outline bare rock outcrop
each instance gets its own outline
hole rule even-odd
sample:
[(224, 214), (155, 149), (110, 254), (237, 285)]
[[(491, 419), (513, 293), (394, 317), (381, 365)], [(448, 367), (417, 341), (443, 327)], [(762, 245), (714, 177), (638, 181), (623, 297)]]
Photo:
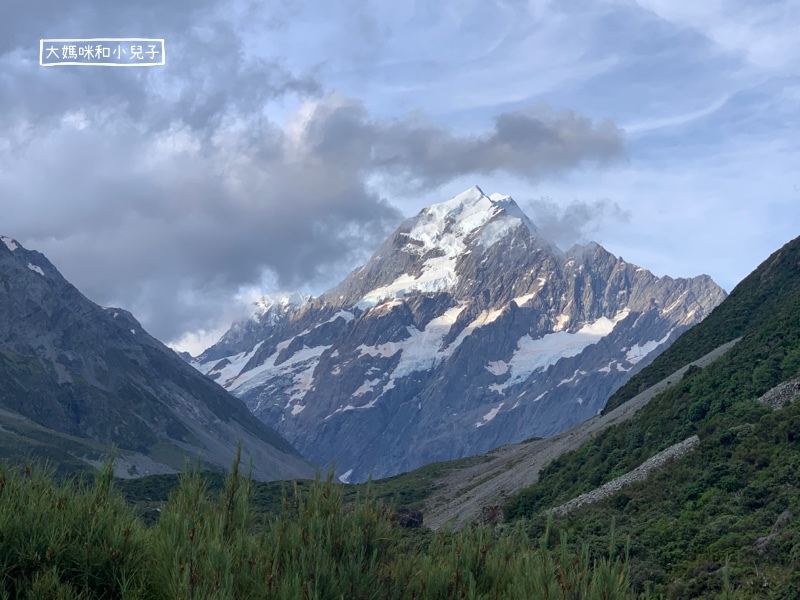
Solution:
[(800, 377), (778, 385), (773, 388), (760, 397), (759, 401), (775, 409), (779, 409), (787, 404), (791, 403), (800, 397)]

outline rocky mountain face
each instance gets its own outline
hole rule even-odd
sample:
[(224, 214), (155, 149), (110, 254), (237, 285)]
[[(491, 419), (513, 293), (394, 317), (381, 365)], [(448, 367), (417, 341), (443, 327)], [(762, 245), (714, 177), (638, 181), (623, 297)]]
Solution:
[[(46, 442), (52, 446), (69, 437), (116, 445), (126, 457), (139, 456), (138, 465), (156, 472), (183, 469), (184, 460), (199, 457), (203, 466), (225, 469), (230, 466), (240, 439), (245, 466), (252, 459), (253, 475), (261, 480), (313, 476), (314, 470), (289, 443), (249, 412), (243, 403), (191, 367), (174, 352), (149, 335), (128, 311), (101, 307), (91, 302), (69, 283), (42, 254), (24, 248), (12, 238), (0, 237), (0, 413), (12, 420), (37, 423), (34, 435), (40, 438), (48, 430), (60, 433)], [(101, 456), (76, 457), (91, 463)], [(17, 442), (22, 433), (15, 432)]]
[(365, 264), (319, 298), (265, 297), (255, 318), (239, 323), (191, 364), (243, 400), (254, 414), (275, 428), (308, 457), (319, 464), (334, 464), (342, 482), (393, 475), (429, 463), (486, 452), (504, 444), (555, 434), (600, 412), (610, 394), (722, 301), (726, 294), (707, 275), (688, 279), (661, 278), (610, 253), (594, 242), (563, 251), (547, 241), (510, 197), (484, 194), (477, 186), (404, 222)]

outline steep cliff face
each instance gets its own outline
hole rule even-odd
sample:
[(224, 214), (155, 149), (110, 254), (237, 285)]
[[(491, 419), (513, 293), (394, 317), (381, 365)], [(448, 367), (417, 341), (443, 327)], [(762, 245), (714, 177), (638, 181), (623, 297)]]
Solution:
[(280, 432), (308, 457), (321, 464), (335, 462), (342, 481), (388, 476), (431, 462), (485, 452), (500, 445), (559, 432), (599, 412), (612, 392), (724, 299), (725, 293), (707, 276), (684, 279), (660, 278), (613, 255), (594, 242), (562, 251), (545, 239), (509, 196), (485, 195), (477, 186), (441, 204), (430, 206), (402, 224), (365, 265), (320, 297), (292, 304), (292, 309), (240, 323), (192, 364), (244, 400), (255, 414)]
[(227, 469), (232, 463), (238, 440), (242, 440), (244, 460), (253, 459), (254, 475), (262, 479), (314, 476), (314, 469), (280, 435), (253, 416), (242, 402), (196, 371), (171, 350), (150, 336), (130, 313), (120, 309), (100, 307), (87, 299), (40, 253), (28, 250), (9, 237), (0, 237), (0, 408), (54, 431), (131, 451), (152, 459), (154, 470), (160, 465), (181, 470), (185, 459), (199, 457), (204, 465)]

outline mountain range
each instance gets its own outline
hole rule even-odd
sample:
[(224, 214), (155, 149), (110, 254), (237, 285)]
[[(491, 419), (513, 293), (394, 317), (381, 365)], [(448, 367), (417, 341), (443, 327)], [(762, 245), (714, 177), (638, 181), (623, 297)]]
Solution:
[[(582, 553), (601, 564), (609, 550), (627, 556), (631, 597), (684, 600), (706, 598), (796, 598), (800, 583), (800, 330), (800, 241), (798, 237), (773, 253), (745, 279), (700, 323), (690, 328), (612, 395), (602, 413), (551, 437), (502, 446), (486, 454), (427, 466), (370, 484), (378, 497), (414, 511), (432, 529), (469, 529), (471, 524), (492, 525), (490, 540), (521, 534), (537, 542), (543, 534), (553, 548)], [(137, 499), (157, 488), (157, 500), (165, 500), (177, 483), (174, 477), (157, 476), (129, 482), (129, 497)], [(280, 483), (257, 484), (257, 508), (270, 514), (281, 513)], [(342, 488), (353, 497), (363, 486), (355, 485)], [(430, 531), (421, 534), (419, 546), (428, 547)]]
[(609, 252), (594, 242), (562, 250), (546, 239), (510, 196), (487, 195), (476, 186), (403, 222), (363, 266), (357, 268), (337, 286), (315, 298), (297, 292), (263, 297), (253, 317), (236, 323), (218, 342), (190, 362), (194, 367), (240, 398), (255, 415), (290, 441), (307, 458), (320, 465), (333, 465), (343, 483), (394, 475), (429, 463), (479, 454), (509, 443), (555, 434), (600, 413), (610, 395), (663, 351), (687, 329), (704, 319), (727, 295), (707, 276), (680, 278), (660, 277)]
[(116, 452), (116, 474), (124, 477), (181, 471), (187, 460), (218, 471), (230, 467), (240, 442), (245, 463), (252, 462), (253, 476), (259, 479), (313, 477), (315, 470), (285, 439), (252, 415), (240, 401), (189, 366), (176, 353), (148, 334), (130, 313), (118, 308), (100, 307), (78, 292), (41, 253), (24, 248), (18, 241), (3, 235), (0, 239), (0, 455), (17, 460), (30, 457), (76, 468), (95, 466)]

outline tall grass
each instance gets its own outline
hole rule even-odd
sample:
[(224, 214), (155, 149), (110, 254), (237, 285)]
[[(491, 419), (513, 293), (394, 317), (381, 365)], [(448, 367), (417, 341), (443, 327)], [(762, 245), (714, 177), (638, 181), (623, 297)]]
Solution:
[(456, 533), (427, 533), (411, 537), (394, 523), (392, 508), (375, 500), (369, 490), (350, 505), (343, 501), (343, 489), (331, 479), (315, 481), (307, 492), (285, 496), (282, 514), (256, 522), (250, 511), (250, 479), (241, 475), (237, 459), (221, 493), (210, 495), (199, 472), (187, 471), (153, 526), (147, 529), (114, 488), (110, 464), (94, 482), (55, 483), (51, 472), (40, 468), (21, 470), (0, 466), (0, 598), (50, 599), (288, 599), (527, 599), (602, 599), (631, 598), (625, 557), (611, 555), (600, 561), (590, 561), (588, 549), (572, 554), (564, 537), (551, 549), (546, 536), (532, 544), (521, 525), (500, 534), (485, 526)]

